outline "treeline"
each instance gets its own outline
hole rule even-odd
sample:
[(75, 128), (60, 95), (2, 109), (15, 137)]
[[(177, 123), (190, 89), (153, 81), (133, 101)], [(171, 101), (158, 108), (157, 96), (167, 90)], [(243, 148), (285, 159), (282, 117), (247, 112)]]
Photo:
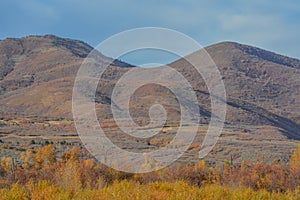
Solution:
[[(223, 168), (211, 167), (207, 166), (205, 160), (191, 166), (181, 165), (175, 165), (164, 169), (149, 173), (143, 174), (133, 174), (120, 172), (106, 167), (91, 160), (80, 159), (80, 148), (74, 147), (62, 155), (62, 159), (57, 161), (56, 150), (52, 143), (35, 151), (29, 150), (21, 154), (22, 164), (17, 164), (12, 158), (2, 157), (0, 164), (0, 180), (1, 194), (0, 198), (13, 199), (57, 199), (57, 195), (61, 195), (60, 199), (68, 199), (73, 198), (91, 199), (109, 197), (113, 198), (113, 193), (117, 193), (116, 197), (124, 192), (123, 196), (132, 199), (126, 192), (132, 191), (133, 199), (137, 198), (144, 199), (141, 197), (149, 198), (154, 195), (153, 199), (168, 199), (162, 197), (169, 197), (180, 193), (183, 195), (181, 199), (186, 199), (190, 197), (185, 195), (192, 195), (190, 199), (202, 197), (208, 199), (214, 195), (225, 194), (224, 198), (231, 196), (239, 197), (245, 195), (244, 197), (255, 195), (265, 195), (266, 198), (279, 199), (290, 199), (293, 197), (300, 199), (300, 146), (295, 151), (291, 158), (290, 164), (266, 164), (262, 162), (256, 162), (244, 161), (238, 166), (225, 162)], [(10, 198), (10, 195), (20, 195), (15, 198)], [(152, 194), (148, 191), (157, 191)], [(134, 188), (139, 189), (134, 192)], [(35, 195), (40, 198), (34, 198)]]

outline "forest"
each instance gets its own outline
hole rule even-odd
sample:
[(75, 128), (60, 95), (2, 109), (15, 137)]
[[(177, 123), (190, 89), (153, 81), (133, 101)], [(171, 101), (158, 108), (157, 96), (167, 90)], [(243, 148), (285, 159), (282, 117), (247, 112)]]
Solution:
[(14, 159), (10, 157), (2, 157), (0, 164), (0, 199), (116, 199), (281, 199), (300, 199), (300, 146), (294, 150), (289, 163), (284, 164), (275, 162), (271, 164), (267, 164), (262, 161), (260, 162), (242, 161), (242, 163), (234, 165), (228, 161), (224, 161), (223, 167), (214, 167), (210, 166), (203, 160), (195, 164), (180, 164), (172, 165), (166, 168), (149, 173), (141, 174), (133, 174), (117, 171), (98, 163), (92, 159), (81, 159), (81, 150), (77, 147), (72, 147), (59, 159), (57, 158), (55, 146), (51, 143), (35, 150), (30, 150), (24, 151), (21, 155), (22, 163), (16, 163)]

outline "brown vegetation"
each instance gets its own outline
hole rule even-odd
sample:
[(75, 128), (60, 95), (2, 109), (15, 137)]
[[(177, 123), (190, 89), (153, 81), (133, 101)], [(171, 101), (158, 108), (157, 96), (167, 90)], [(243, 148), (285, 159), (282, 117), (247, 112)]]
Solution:
[[(13, 158), (1, 158), (1, 188), (0, 193), (2, 193), (1, 198), (14, 199), (54, 199), (60, 196), (64, 199), (109, 199), (108, 197), (116, 199), (122, 199), (122, 196), (131, 199), (138, 199), (143, 197), (153, 199), (163, 199), (172, 198), (176, 199), (187, 198), (194, 199), (203, 198), (212, 199), (247, 198), (258, 195), (267, 198), (285, 198), (287, 199), (300, 197), (300, 146), (295, 151), (291, 158), (290, 164), (284, 165), (275, 163), (271, 165), (260, 162), (255, 163), (247, 161), (243, 161), (241, 165), (233, 165), (229, 162), (225, 162), (222, 168), (212, 167), (207, 166), (206, 162), (202, 161), (195, 165), (183, 166), (178, 165), (169, 167), (155, 172), (143, 174), (129, 174), (113, 170), (95, 162), (94, 160), (86, 160), (80, 159), (80, 151), (77, 147), (73, 147), (63, 155), (61, 160), (56, 160), (55, 147), (51, 144), (38, 149), (35, 153), (30, 151), (24, 152), (22, 158), (24, 163), (16, 165)], [(123, 192), (127, 192), (126, 196)]]

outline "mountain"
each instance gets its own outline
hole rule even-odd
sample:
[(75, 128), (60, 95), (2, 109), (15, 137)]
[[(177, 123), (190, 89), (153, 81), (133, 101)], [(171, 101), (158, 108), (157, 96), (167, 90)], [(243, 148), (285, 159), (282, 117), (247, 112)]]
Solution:
[[(78, 69), (84, 59), (93, 48), (81, 41), (60, 38), (53, 35), (48, 35), (44, 36), (30, 36), (18, 39), (7, 39), (0, 42), (0, 108), (3, 117), (20, 117), (65, 118), (72, 119), (71, 106), (71, 102), (73, 83)], [(110, 62), (113, 60), (100, 54), (102, 60)], [(120, 66), (125, 67), (130, 65), (120, 62), (114, 62)]]
[[(38, 135), (39, 139), (48, 138), (52, 135), (69, 136), (76, 136), (71, 113), (73, 85), (77, 71), (87, 55), (94, 49), (84, 42), (62, 38), (52, 35), (30, 36), (22, 38), (10, 38), (0, 41), (0, 132), (3, 141), (12, 142), (12, 138), (29, 136), (25, 141), (32, 140), (32, 135)], [(292, 139), (300, 140), (300, 115), (299, 111), (300, 83), (300, 60), (283, 56), (256, 47), (230, 42), (222, 42), (205, 48), (218, 67), (224, 81), (227, 95), (227, 113), (224, 133), (225, 142), (232, 144), (244, 145), (243, 150), (249, 148), (248, 141), (252, 142), (262, 141), (261, 148), (270, 147), (267, 151), (272, 154), (275, 150), (280, 157), (286, 157), (295, 143)], [(146, 85), (136, 91), (130, 102), (132, 116), (141, 126), (149, 123), (148, 110), (153, 103), (160, 103), (164, 105), (168, 114), (167, 122), (171, 127), (176, 127), (180, 118), (180, 108), (174, 94), (163, 87), (156, 85)], [(99, 53), (100, 59), (104, 62), (113, 62), (100, 80), (96, 95), (96, 108), (98, 116), (106, 122), (108, 131), (117, 129), (110, 110), (112, 89), (120, 77), (134, 66), (105, 56)], [(191, 84), (196, 92), (198, 99), (202, 125), (208, 124), (211, 115), (209, 94), (204, 81), (190, 64), (183, 59), (179, 59), (169, 65), (182, 74)], [(147, 140), (140, 140), (130, 146), (141, 145), (137, 148), (153, 148), (166, 142), (162, 135), (158, 143)], [(221, 151), (224, 159), (226, 149), (217, 146), (215, 151)], [(278, 149), (279, 141), (286, 142)], [(114, 135), (120, 141), (124, 136)], [(56, 140), (67, 140), (64, 138), (56, 138)], [(240, 157), (242, 150), (237, 150)], [(174, 136), (166, 134), (169, 139)], [(236, 138), (241, 138), (238, 142)]]
[[(226, 88), (228, 109), (227, 114), (227, 121), (236, 124), (248, 124), (257, 125), (268, 124), (280, 128), (290, 138), (299, 139), (300, 121), (300, 116), (299, 111), (300, 101), (300, 61), (296, 59), (286, 57), (264, 50), (258, 48), (231, 42), (223, 42), (205, 48), (218, 67), (222, 76)], [(186, 68), (192, 68), (183, 58), (170, 65), (182, 72), (186, 71)], [(208, 93), (200, 90), (205, 84), (202, 80), (196, 79), (190, 81), (199, 88), (199, 92), (202, 96)], [(204, 103), (202, 106), (209, 109)]]

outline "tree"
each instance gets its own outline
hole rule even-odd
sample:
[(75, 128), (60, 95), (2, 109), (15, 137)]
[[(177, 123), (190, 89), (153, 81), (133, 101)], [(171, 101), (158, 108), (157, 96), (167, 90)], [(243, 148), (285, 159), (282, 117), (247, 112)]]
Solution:
[(299, 144), (297, 149), (295, 149), (295, 150), (291, 157), (290, 162), (291, 167), (300, 169), (300, 144)]
[(25, 169), (27, 169), (32, 165), (33, 161), (33, 154), (32, 150), (29, 149), (27, 150), (26, 151), (21, 153), (21, 158), (23, 161), (22, 167)]
[(65, 153), (64, 153), (62, 157), (63, 161), (77, 161), (78, 163), (80, 155), (80, 149), (78, 147), (74, 147), (72, 148), (68, 151)]
[[(80, 149), (77, 147), (73, 147), (73, 148), (66, 152), (62, 157), (63, 161), (59, 169), (57, 169), (56, 174), (56, 178), (58, 182), (58, 184), (64, 188), (65, 189), (70, 190), (73, 194), (77, 191), (82, 188), (82, 184), (81, 179), (82, 175), (80, 171), (79, 161), (80, 153)], [(93, 164), (88, 162), (87, 162), (87, 164)]]
[(48, 145), (38, 149), (36, 155), (34, 157), (35, 164), (37, 168), (41, 168), (43, 166), (53, 164), (56, 162), (56, 151), (53, 145), (51, 144)]

